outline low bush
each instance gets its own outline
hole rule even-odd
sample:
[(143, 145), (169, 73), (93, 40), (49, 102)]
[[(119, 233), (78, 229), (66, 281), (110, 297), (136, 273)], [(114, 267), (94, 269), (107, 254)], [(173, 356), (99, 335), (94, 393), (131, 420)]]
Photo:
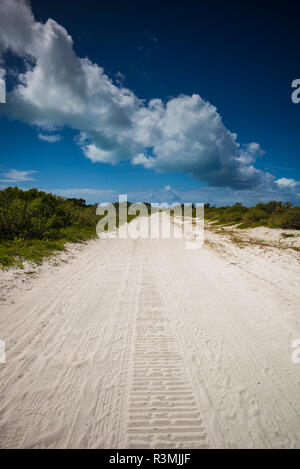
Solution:
[(254, 207), (246, 207), (239, 203), (232, 206), (219, 207), (211, 206), (208, 204), (205, 205), (205, 218), (209, 220), (228, 225), (238, 224), (240, 228), (244, 228), (260, 226), (266, 226), (274, 228), (293, 229), (300, 230), (300, 207), (298, 206), (292, 207), (291, 202), (271, 201), (267, 203), (259, 203)]
[[(62, 251), (67, 242), (81, 242), (96, 237), (96, 225), (101, 216), (96, 215), (96, 205), (87, 205), (84, 199), (68, 199), (35, 189), (24, 191), (16, 187), (10, 187), (0, 191), (0, 266), (22, 265), (22, 259), (39, 262), (45, 257), (50, 256), (55, 251)], [(117, 226), (126, 220), (119, 220), (119, 206), (116, 202)], [(137, 215), (131, 215), (126, 218), (129, 223)]]

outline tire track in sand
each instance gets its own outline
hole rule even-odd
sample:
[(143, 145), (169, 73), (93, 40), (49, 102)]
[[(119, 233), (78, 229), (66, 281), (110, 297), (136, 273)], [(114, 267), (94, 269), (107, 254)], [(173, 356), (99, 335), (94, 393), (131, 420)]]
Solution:
[(206, 429), (194, 395), (193, 388), (188, 376), (178, 341), (167, 311), (159, 296), (154, 274), (150, 271), (151, 265), (149, 259), (142, 272), (142, 282), (139, 295), (139, 305), (137, 313), (135, 328), (133, 368), (132, 384), (129, 401), (129, 408), (128, 439), (127, 448), (208, 448), (209, 444)]

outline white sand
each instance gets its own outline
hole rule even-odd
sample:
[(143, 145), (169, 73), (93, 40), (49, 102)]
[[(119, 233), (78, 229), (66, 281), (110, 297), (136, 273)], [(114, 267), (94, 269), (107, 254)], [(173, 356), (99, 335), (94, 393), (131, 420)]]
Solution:
[(194, 448), (241, 448), (300, 447), (300, 365), (293, 364), (291, 342), (300, 338), (299, 293), (299, 260), (297, 252), (288, 249), (232, 243), (229, 236), (207, 230), (207, 242), (202, 250), (186, 250), (182, 239), (100, 239), (79, 247), (70, 247), (70, 254), (58, 256), (64, 262), (57, 266), (54, 259), (37, 268), (28, 264), (24, 272), (15, 269), (0, 272), (2, 299), (0, 306), (0, 338), (7, 342), (7, 364), (0, 364), (0, 447), (9, 448)]

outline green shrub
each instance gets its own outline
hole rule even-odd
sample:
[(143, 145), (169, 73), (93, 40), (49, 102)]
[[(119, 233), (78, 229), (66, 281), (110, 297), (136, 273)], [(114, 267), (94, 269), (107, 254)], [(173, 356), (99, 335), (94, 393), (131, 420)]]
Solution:
[(269, 226), (281, 228), (286, 229), (291, 229), (300, 230), (300, 207), (294, 207), (278, 215), (279, 214), (274, 214), (270, 217), (269, 222)]
[(217, 222), (221, 224), (235, 224), (239, 223), (239, 228), (243, 228), (259, 226), (267, 226), (276, 228), (291, 229), (300, 229), (300, 207), (292, 207), (291, 202), (271, 201), (265, 204), (263, 203), (258, 203), (255, 207), (247, 208), (238, 203), (232, 206), (222, 207), (212, 207), (208, 204), (205, 204), (205, 210), (204, 214), (206, 219)]
[[(16, 187), (10, 187), (0, 191), (0, 266), (21, 265), (21, 259), (39, 262), (46, 256), (52, 255), (53, 251), (63, 250), (66, 242), (81, 242), (96, 237), (96, 223), (102, 217), (96, 216), (96, 205), (87, 205), (83, 199), (67, 199), (35, 189), (24, 191)], [(119, 224), (119, 206), (115, 203), (117, 214), (117, 224)], [(131, 221), (136, 215), (127, 216), (127, 221)]]
[(24, 191), (16, 187), (14, 188), (10, 187), (0, 192), (0, 238), (10, 240), (20, 237), (24, 239), (58, 239), (62, 237), (62, 229), (72, 225), (83, 226), (91, 226), (95, 227), (97, 219), (95, 206), (86, 206), (84, 201), (81, 199), (76, 203), (76, 199), (66, 200), (61, 197), (57, 196), (33, 189), (28, 191)]
[(38, 262), (44, 257), (52, 254), (54, 250), (64, 250), (64, 244), (68, 241), (76, 242), (91, 238), (96, 236), (96, 222), (100, 218), (96, 216), (96, 206), (86, 206), (84, 199), (73, 199), (67, 200), (57, 196), (33, 189), (24, 191), (16, 187), (10, 187), (0, 191), (0, 265), (5, 266), (20, 264), (20, 258)]

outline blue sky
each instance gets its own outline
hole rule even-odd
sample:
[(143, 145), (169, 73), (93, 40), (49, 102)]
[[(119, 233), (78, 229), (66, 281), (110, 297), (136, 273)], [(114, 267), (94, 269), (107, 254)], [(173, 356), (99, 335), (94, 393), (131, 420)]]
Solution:
[(8, 92), (6, 104), (0, 104), (0, 186), (17, 185), (24, 188), (35, 187), (69, 196), (85, 197), (89, 202), (101, 202), (115, 199), (119, 193), (127, 193), (131, 200), (210, 202), (220, 204), (241, 201), (247, 204), (276, 199), (299, 201), (300, 104), (293, 104), (291, 82), (299, 76), (299, 17), (292, 3), (273, 2), (271, 8), (264, 4), (201, 1), (171, 2), (108, 2), (80, 1), (70, 2), (46, 1), (0, 0), (0, 76), (5, 77)]

